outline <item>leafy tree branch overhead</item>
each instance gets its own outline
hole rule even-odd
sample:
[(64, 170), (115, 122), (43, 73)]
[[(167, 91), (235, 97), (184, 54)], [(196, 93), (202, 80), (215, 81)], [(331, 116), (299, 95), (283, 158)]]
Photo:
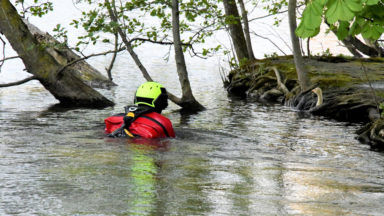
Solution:
[(337, 29), (337, 35), (339, 40), (345, 39), (349, 35), (353, 36), (361, 34), (365, 39), (378, 40), (384, 31), (384, 6), (382, 0), (312, 0), (307, 3), (305, 10), (304, 9), (300, 24), (296, 31), (297, 35), (303, 38), (312, 37), (318, 34), (323, 18), (334, 28)]

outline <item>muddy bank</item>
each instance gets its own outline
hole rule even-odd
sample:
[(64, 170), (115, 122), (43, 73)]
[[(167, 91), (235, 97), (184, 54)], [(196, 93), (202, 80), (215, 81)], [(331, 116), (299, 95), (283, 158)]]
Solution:
[(239, 69), (231, 71), (226, 82), (226, 88), (229, 93), (244, 97), (252, 98), (264, 102), (273, 102), (292, 107), (296, 110), (327, 117), (341, 121), (360, 123), (365, 126), (357, 132), (359, 140), (364, 143), (368, 143), (377, 150), (384, 150), (384, 121), (380, 119), (380, 115), (379, 104), (384, 101), (384, 59), (350, 59), (342, 57), (313, 57), (310, 59), (306, 59), (306, 67), (309, 72), (309, 76), (313, 85), (311, 89), (305, 92), (301, 92), (298, 82), (292, 56), (287, 56), (283, 57), (273, 58), (255, 61)]

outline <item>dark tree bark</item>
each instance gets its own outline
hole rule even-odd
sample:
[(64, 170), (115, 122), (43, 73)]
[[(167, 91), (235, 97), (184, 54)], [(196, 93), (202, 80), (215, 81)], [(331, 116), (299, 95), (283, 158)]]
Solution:
[(179, 0), (172, 0), (172, 24), (173, 38), (175, 53), (175, 57), (178, 75), (182, 90), (182, 95), (180, 103), (183, 107), (187, 107), (191, 110), (203, 110), (204, 108), (194, 97), (192, 91), (189, 80), (183, 51), (182, 50), (182, 42), (180, 37), (179, 16)]
[(251, 39), (250, 34), (248, 17), (246, 8), (245, 7), (243, 0), (238, 0), (240, 7), (242, 15), (243, 24), (244, 28), (245, 40), (246, 40), (247, 50), (249, 58), (249, 60), (255, 60), (255, 59), (253, 51)]
[(379, 50), (379, 51), (376, 49), (367, 45), (357, 38), (353, 36), (349, 36), (343, 40), (346, 41), (352, 44), (357, 50), (366, 55), (372, 57), (376, 57), (380, 56), (380, 53), (383, 53), (384, 50), (382, 48), (378, 48)]
[(224, 7), (226, 16), (231, 17), (230, 21), (231, 21), (228, 25), (231, 37), (235, 50), (238, 61), (240, 62), (245, 59), (250, 59), (250, 57), (248, 53), (247, 44), (244, 36), (244, 32), (241, 24), (241, 20), (238, 11), (237, 6), (235, 0), (223, 0)]
[(299, 83), (302, 91), (307, 91), (310, 87), (310, 81), (308, 77), (308, 73), (304, 66), (304, 61), (301, 52), (299, 40), (295, 33), (296, 27), (297, 29), (296, 16), (296, 0), (289, 0), (288, 9), (288, 14), (290, 30), (290, 34), (291, 38), (295, 65), (298, 76)]
[[(380, 56), (381, 53), (384, 53), (384, 51), (381, 47), (377, 47), (375, 48), (368, 45), (364, 43), (360, 40), (354, 36), (347, 36), (346, 38), (342, 40), (343, 43), (346, 47), (355, 57), (360, 58), (363, 56), (359, 53), (372, 57), (376, 57)], [(332, 28), (331, 28), (334, 34), (336, 35), (338, 33)], [(330, 24), (326, 22), (326, 23), (330, 28)]]
[(41, 45), (31, 33), (26, 25), (23, 21), (14, 7), (8, 0), (0, 0), (0, 31), (6, 37), (13, 48), (22, 60), (28, 72), (34, 75), (50, 93), (64, 105), (73, 106), (103, 107), (113, 105), (114, 103), (106, 98), (86, 84), (76, 75), (76, 71), (70, 67), (65, 67), (55, 60)]

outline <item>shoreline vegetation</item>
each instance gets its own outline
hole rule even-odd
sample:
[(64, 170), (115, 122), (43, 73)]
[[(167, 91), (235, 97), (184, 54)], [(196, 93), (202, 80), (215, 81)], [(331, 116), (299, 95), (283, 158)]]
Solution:
[(309, 73), (309, 77), (313, 85), (309, 90), (301, 92), (297, 78), (295, 65), (293, 60), (293, 56), (281, 56), (252, 61), (237, 69), (230, 71), (226, 79), (223, 81), (228, 93), (246, 98), (251, 98), (261, 102), (276, 103), (290, 107), (300, 112), (306, 112), (315, 115), (322, 116), (340, 121), (355, 123), (359, 123), (363, 126), (356, 131), (357, 139), (361, 142), (370, 145), (373, 150), (384, 151), (384, 119), (380, 117), (382, 111), (379, 106), (384, 100), (384, 59), (380, 58), (369, 58), (365, 59), (340, 56), (320, 56), (308, 58), (304, 58), (305, 66)]

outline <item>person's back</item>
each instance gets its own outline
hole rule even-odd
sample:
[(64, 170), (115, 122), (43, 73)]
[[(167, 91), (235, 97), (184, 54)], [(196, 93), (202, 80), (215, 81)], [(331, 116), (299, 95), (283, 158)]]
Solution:
[(139, 117), (133, 122), (131, 124), (129, 128), (129, 130), (133, 135), (137, 135), (144, 138), (156, 138), (175, 137), (175, 134), (172, 125), (171, 121), (167, 118), (160, 114), (155, 112), (151, 112), (143, 115)]
[(161, 84), (154, 82), (146, 82), (137, 89), (134, 100), (135, 106), (130, 106), (126, 107), (125, 115), (113, 116), (105, 119), (106, 131), (112, 137), (132, 137), (155, 138), (176, 137), (170, 120), (161, 114), (162, 110), (168, 106), (167, 98), (168, 100), (166, 89)]

